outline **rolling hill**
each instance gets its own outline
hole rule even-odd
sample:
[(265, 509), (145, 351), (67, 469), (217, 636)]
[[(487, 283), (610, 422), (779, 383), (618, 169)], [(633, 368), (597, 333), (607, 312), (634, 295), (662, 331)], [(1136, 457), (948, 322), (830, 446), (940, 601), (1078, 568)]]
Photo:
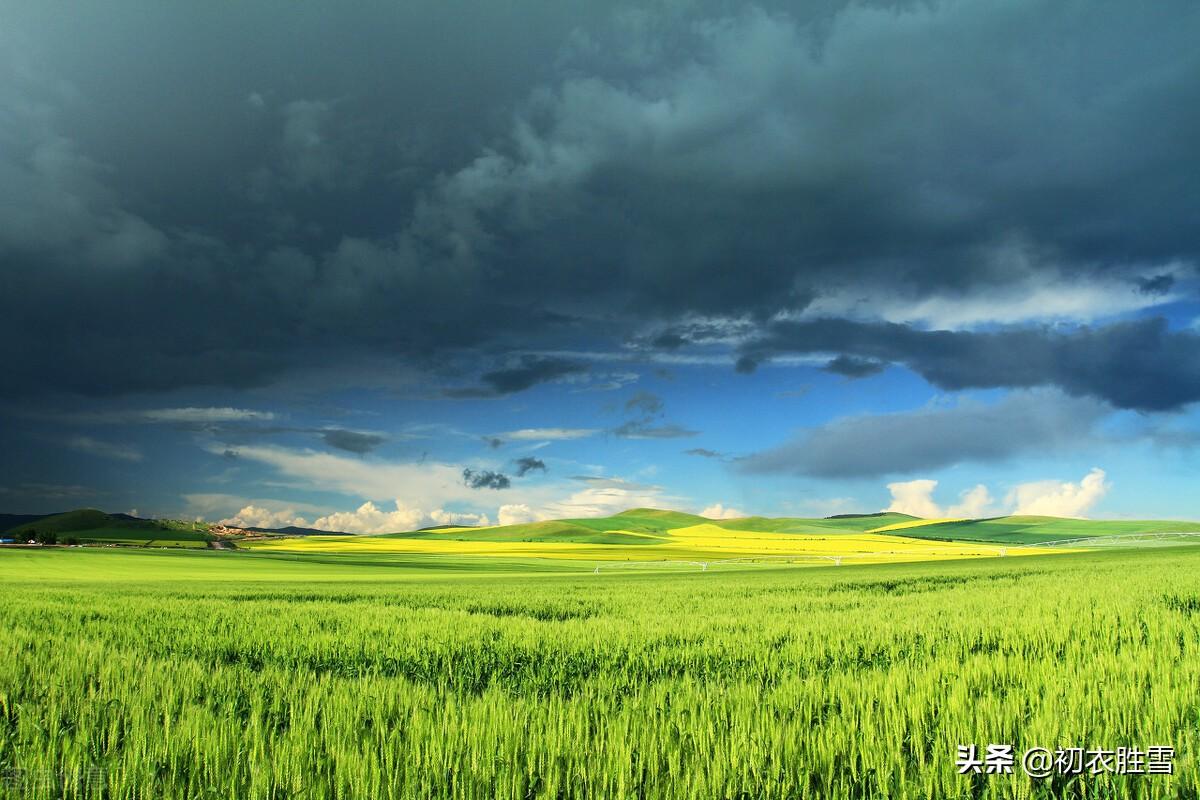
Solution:
[[(870, 559), (897, 560), (1047, 553), (1039, 545), (1090, 538), (1167, 532), (1196, 533), (1200, 541), (1200, 523), (1177, 521), (1105, 521), (1026, 516), (973, 519), (928, 520), (893, 512), (814, 518), (773, 518), (757, 516), (716, 520), (676, 511), (637, 507), (608, 517), (559, 519), (500, 526), (474, 527), (439, 526), (416, 531), (361, 535), (304, 528), (250, 529), (268, 536), (235, 539), (239, 548), (300, 553), (425, 554), (582, 559), (631, 562), (678, 561), (714, 562), (751, 558)], [(11, 515), (1, 518), (21, 523), (9, 528), (11, 536), (33, 538), (39, 532), (53, 532), (60, 542), (161, 547), (203, 547), (232, 538), (214, 535), (203, 523), (142, 519), (88, 508), (44, 517)]]
[(53, 533), (60, 544), (70, 541), (86, 544), (113, 544), (163, 547), (205, 547), (215, 538), (208, 532), (206, 524), (171, 520), (157, 520), (143, 519), (124, 514), (110, 514), (94, 509), (81, 509), (59, 514), (43, 516), (8, 529), (5, 533), (19, 539), (36, 537), (40, 533)]

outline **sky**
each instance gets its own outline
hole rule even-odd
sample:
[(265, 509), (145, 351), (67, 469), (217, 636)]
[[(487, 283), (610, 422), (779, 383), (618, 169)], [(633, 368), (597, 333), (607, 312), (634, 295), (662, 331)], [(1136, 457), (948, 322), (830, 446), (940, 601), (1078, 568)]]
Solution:
[(269, 527), (292, 525), (359, 532), (601, 515), (640, 505), (722, 515), (818, 516), (889, 509), (935, 518), (1030, 513), (1107, 518), (1200, 518), (1200, 190), (1200, 4), (1062, 0), (756, 3), (717, 0), (469, 2), (158, 4), (121, 0), (62, 9), (54, 3), (0, 0), (0, 511), (37, 514), (80, 507)]

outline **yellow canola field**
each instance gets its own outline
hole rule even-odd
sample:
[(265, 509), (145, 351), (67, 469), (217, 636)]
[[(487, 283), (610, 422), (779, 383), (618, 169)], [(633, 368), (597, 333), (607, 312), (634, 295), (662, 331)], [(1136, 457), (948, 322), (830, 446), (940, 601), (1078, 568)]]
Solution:
[(933, 541), (873, 533), (823, 534), (787, 534), (733, 530), (707, 524), (669, 530), (669, 536), (651, 544), (605, 544), (570, 542), (464, 541), (437, 535), (407, 538), (367, 536), (311, 537), (267, 540), (251, 544), (254, 550), (303, 553), (388, 554), (574, 559), (604, 562), (690, 560), (711, 562), (729, 559), (814, 560), (836, 558), (845, 563), (869, 563), (1032, 555), (1046, 554), (1047, 550), (976, 543)]

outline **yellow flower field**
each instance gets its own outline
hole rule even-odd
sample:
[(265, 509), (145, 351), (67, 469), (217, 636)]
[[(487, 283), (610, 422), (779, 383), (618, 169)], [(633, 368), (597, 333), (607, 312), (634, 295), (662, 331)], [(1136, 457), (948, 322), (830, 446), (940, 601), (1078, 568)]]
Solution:
[[(319, 536), (270, 540), (248, 543), (254, 550), (299, 553), (375, 553), (540, 558), (585, 560), (598, 562), (687, 560), (709, 562), (736, 559), (770, 558), (778, 560), (793, 556), (801, 560), (828, 558), (867, 563), (1036, 555), (1048, 552), (1042, 549), (969, 542), (943, 542), (876, 533), (787, 534), (729, 529), (709, 523), (672, 529), (659, 536), (630, 531), (608, 531), (608, 536), (628, 541), (600, 544), (583, 542), (486, 540), (486, 529), (446, 529), (408, 537), (378, 536)], [(469, 530), (472, 538), (454, 538)]]

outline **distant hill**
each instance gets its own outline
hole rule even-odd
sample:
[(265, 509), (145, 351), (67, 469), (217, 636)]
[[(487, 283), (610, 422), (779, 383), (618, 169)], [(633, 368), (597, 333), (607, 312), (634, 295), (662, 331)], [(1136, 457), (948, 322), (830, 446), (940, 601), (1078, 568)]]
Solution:
[(327, 536), (345, 536), (356, 535), (348, 532), (338, 531), (334, 531), (294, 526), (287, 526), (280, 528), (272, 528), (252, 527), (242, 529), (249, 531), (260, 533), (268, 533), (292, 536), (312, 536), (316, 535)]
[(124, 514), (111, 514), (95, 509), (82, 509), (58, 514), (42, 516), (12, 528), (7, 532), (18, 538), (25, 536), (33, 538), (39, 533), (53, 533), (60, 543), (72, 540), (82, 543), (96, 543), (150, 546), (189, 547), (204, 547), (214, 538), (203, 524), (171, 520), (157, 520), (143, 519)]
[(1200, 523), (1174, 520), (1093, 520), (1023, 515), (980, 519), (939, 522), (895, 531), (896, 534), (914, 538), (995, 543), (1032, 544), (1081, 538), (1152, 533), (1200, 533)]
[(861, 513), (852, 513), (832, 515), (824, 518), (828, 520), (851, 519), (882, 517), (894, 517), (903, 518), (911, 520), (920, 519), (914, 516), (897, 512), (888, 512)]
[[(865, 534), (898, 536), (913, 539), (1019, 545), (1114, 535), (1169, 532), (1200, 532), (1200, 523), (1177, 521), (1115, 521), (1070, 519), (1039, 516), (1012, 516), (967, 520), (925, 520), (911, 515), (892, 512), (835, 515), (823, 518), (777, 518), (756, 516), (715, 520), (689, 513), (651, 508), (635, 508), (606, 517), (561, 519), (501, 526), (434, 526), (415, 531), (371, 535), (383, 539), (435, 539), (466, 542), (531, 542), (637, 546), (663, 544), (684, 535), (722, 536), (721, 530), (732, 536), (760, 534), (831, 536)], [(36, 533), (54, 533), (59, 542), (182, 547), (205, 547), (218, 539), (205, 524), (172, 520), (141, 519), (127, 514), (110, 514), (93, 508), (48, 515), (0, 515), (6, 535), (15, 538), (35, 538)], [(361, 537), (347, 532), (292, 526), (277, 528), (246, 528), (252, 532), (292, 538)]]

